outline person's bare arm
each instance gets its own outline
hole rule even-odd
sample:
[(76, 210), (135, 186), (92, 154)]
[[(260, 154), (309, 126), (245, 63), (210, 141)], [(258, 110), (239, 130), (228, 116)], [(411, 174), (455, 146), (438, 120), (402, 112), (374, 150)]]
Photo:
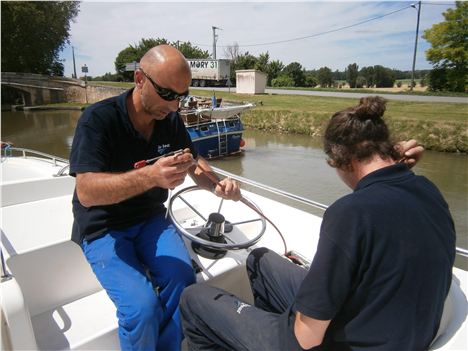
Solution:
[(159, 187), (168, 189), (173, 188), (181, 184), (184, 180), (189, 168), (193, 165), (193, 158), (191, 154), (183, 154), (160, 159), (152, 165), (122, 173), (110, 173), (90, 172), (77, 174), (76, 179), (76, 189), (78, 198), (81, 204), (86, 207), (115, 204), (140, 194), (154, 187)]
[(304, 315), (299, 312), (296, 312), (295, 322), (294, 327), (294, 333), (298, 342), (303, 349), (309, 349), (316, 346), (322, 344), (325, 333), (330, 323), (330, 320), (318, 320)]

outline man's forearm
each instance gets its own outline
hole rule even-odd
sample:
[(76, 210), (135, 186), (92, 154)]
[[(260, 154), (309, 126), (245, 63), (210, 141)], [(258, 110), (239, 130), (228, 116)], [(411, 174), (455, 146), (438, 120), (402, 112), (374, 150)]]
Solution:
[(123, 173), (96, 173), (92, 172), (77, 174), (76, 181), (76, 187), (78, 198), (81, 204), (86, 207), (115, 204), (123, 201), (140, 194), (156, 186), (155, 182), (148, 176), (149, 168), (143, 168)]

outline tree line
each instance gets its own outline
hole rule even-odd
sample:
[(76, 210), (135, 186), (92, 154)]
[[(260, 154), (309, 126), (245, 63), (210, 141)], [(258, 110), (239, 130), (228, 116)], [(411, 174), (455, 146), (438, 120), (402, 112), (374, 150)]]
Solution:
[[(255, 56), (247, 52), (242, 54), (236, 44), (225, 49), (225, 54), (231, 61), (231, 81), (235, 83), (235, 71), (243, 69), (256, 69), (267, 74), (267, 85), (275, 87), (314, 87), (319, 86), (327, 88), (332, 87), (341, 87), (345, 81), (352, 88), (393, 87), (397, 79), (411, 79), (411, 72), (392, 69), (379, 65), (359, 68), (356, 63), (349, 64), (344, 71), (332, 70), (326, 66), (315, 70), (306, 70), (298, 61), (285, 65), (281, 60), (271, 60), (268, 52)], [(133, 81), (133, 72), (124, 70), (127, 63), (139, 62), (145, 52), (156, 45), (167, 44), (178, 47), (187, 59), (198, 58), (210, 58), (209, 53), (193, 45), (189, 42), (171, 42), (163, 38), (143, 38), (137, 44), (131, 45), (120, 51), (115, 60), (115, 73), (107, 73), (101, 76), (87, 78), (91, 80), (110, 81)], [(423, 79), (428, 71), (420, 70), (416, 72), (416, 78)]]
[[(58, 57), (61, 51), (69, 41), (70, 22), (74, 21), (79, 11), (79, 2), (75, 1), (1, 1), (2, 16), (1, 27), (2, 32), (1, 36), (2, 44), (1, 59), (2, 71), (36, 73), (52, 75), (63, 75), (64, 70), (63, 61)], [(238, 45), (234, 44), (226, 49), (225, 55), (231, 59), (231, 81), (235, 82), (235, 70), (255, 68), (266, 73), (268, 77), (268, 85), (286, 87), (334, 87), (345, 81), (352, 87), (392, 87), (397, 79), (410, 79), (410, 72), (397, 70), (378, 65), (359, 68), (358, 63), (350, 63), (344, 71), (332, 70), (325, 66), (315, 70), (307, 70), (298, 62), (293, 62), (287, 65), (278, 60), (271, 60), (268, 52), (255, 56), (247, 52), (241, 53)], [(426, 52), (426, 57), (433, 65), (433, 69), (416, 71), (416, 78), (421, 80), (423, 84), (427, 83), (430, 90), (466, 91), (468, 74), (468, 2), (456, 1), (455, 8), (451, 8), (443, 13), (445, 21), (436, 24), (424, 32), (423, 36), (432, 46)], [(137, 62), (150, 47), (160, 44), (176, 45), (187, 58), (209, 58), (209, 53), (187, 42), (180, 41), (170, 42), (163, 38), (148, 38), (127, 47), (118, 54), (115, 60), (115, 73), (109, 73), (93, 79), (120, 81), (131, 80), (133, 72), (125, 72), (125, 64), (133, 61)]]

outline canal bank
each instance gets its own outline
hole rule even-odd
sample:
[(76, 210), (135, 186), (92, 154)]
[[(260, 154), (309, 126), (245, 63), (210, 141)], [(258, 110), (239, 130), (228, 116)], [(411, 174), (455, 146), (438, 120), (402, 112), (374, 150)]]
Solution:
[[(468, 153), (468, 134), (466, 121), (438, 121), (409, 119), (393, 119), (389, 116), (385, 120), (390, 129), (395, 140), (402, 140), (415, 139), (428, 150), (444, 152), (464, 153)], [(244, 114), (242, 118), (243, 123), (246, 128), (254, 129), (279, 133), (303, 134), (315, 137), (322, 137), (326, 125), (331, 115), (327, 114), (318, 114), (305, 112), (275, 111), (269, 111), (255, 110)]]

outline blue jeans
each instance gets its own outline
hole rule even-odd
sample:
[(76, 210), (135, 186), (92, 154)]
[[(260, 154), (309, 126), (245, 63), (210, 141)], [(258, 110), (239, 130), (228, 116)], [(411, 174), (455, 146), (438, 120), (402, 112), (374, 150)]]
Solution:
[(103, 236), (91, 241), (83, 241), (82, 246), (84, 253), (96, 276), (117, 308), (120, 344), (122, 350), (159, 350), (163, 351), (180, 350), (182, 338), (182, 330), (179, 311), (179, 300), (183, 289), (195, 282), (195, 276), (190, 257), (183, 241), (170, 221), (160, 214), (147, 221), (122, 230), (111, 230)]

